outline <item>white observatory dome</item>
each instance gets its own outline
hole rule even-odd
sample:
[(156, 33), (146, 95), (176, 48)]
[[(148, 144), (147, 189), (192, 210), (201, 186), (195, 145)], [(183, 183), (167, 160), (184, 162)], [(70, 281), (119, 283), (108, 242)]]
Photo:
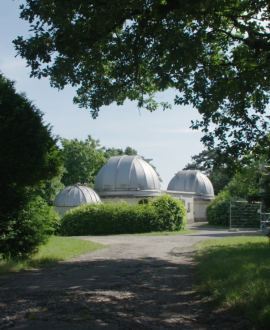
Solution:
[(111, 157), (105, 165), (101, 169), (96, 177), (94, 189), (97, 191), (100, 197), (111, 196), (156, 196), (160, 195), (160, 183), (157, 174), (151, 165), (138, 156), (123, 156)]
[(82, 204), (97, 203), (101, 203), (101, 201), (99, 197), (96, 192), (85, 184), (76, 184), (72, 185), (69, 185), (59, 192), (55, 199), (53, 203), (53, 206), (55, 206), (56, 211), (61, 215), (65, 213), (66, 211), (70, 209), (78, 206)]
[(211, 181), (204, 174), (197, 170), (184, 170), (178, 172), (171, 180), (168, 186), (167, 191), (177, 191), (194, 193), (195, 195), (200, 196), (212, 198), (214, 197), (214, 190)]

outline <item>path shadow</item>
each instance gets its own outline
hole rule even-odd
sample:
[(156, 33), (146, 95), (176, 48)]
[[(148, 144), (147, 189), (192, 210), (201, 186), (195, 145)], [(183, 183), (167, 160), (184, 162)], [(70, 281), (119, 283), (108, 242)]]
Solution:
[[(63, 329), (67, 330), (84, 329), (180, 329), (207, 329), (215, 327), (219, 329), (234, 329), (235, 324), (243, 323), (243, 329), (247, 329), (245, 321), (241, 320), (236, 316), (215, 312), (215, 306), (207, 300), (202, 298), (191, 289), (195, 279), (195, 265), (191, 262), (182, 262), (166, 261), (154, 258), (143, 258), (138, 260), (127, 259), (62, 262), (45, 269), (29, 271), (0, 278), (1, 312), (1, 320), (0, 327), (16, 329), (31, 329), (46, 330)], [(173, 257), (181, 258), (190, 256), (189, 252), (177, 252)]]

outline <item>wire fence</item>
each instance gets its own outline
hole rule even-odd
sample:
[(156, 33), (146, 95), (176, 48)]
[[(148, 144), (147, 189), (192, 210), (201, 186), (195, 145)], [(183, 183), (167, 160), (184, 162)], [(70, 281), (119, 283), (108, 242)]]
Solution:
[(262, 207), (262, 203), (260, 202), (250, 202), (252, 203), (245, 201), (234, 201), (230, 202), (230, 229), (242, 229), (240, 228), (250, 229), (261, 228), (262, 223), (262, 212), (261, 214)]

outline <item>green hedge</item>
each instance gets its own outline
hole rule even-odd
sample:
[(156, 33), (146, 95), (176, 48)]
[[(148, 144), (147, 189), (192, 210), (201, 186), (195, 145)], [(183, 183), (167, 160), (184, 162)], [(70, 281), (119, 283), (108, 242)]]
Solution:
[(221, 191), (211, 202), (207, 207), (206, 210), (206, 214), (207, 220), (209, 224), (218, 225), (228, 225), (229, 227), (230, 219), (230, 201), (232, 201), (236, 199), (230, 195), (229, 191)]
[(124, 202), (103, 204), (93, 204), (83, 205), (69, 211), (63, 216), (61, 226), (61, 234), (67, 236), (92, 235), (126, 234), (131, 233), (140, 233), (153, 231), (176, 230), (180, 230), (185, 228), (185, 209), (182, 203), (175, 198), (165, 195), (152, 200), (147, 204), (128, 204)]

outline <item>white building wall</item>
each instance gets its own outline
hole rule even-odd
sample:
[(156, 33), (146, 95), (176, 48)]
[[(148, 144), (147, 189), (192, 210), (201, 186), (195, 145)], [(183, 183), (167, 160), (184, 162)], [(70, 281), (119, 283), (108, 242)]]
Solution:
[(148, 198), (146, 197), (140, 196), (136, 197), (132, 196), (128, 197), (124, 196), (116, 197), (111, 196), (109, 197), (100, 197), (102, 202), (105, 203), (118, 203), (122, 201), (124, 201), (129, 204), (138, 204), (141, 199)]
[(206, 221), (206, 208), (209, 204), (212, 201), (210, 200), (205, 200), (195, 199), (194, 202), (194, 220), (195, 222)]
[(187, 211), (187, 222), (189, 223), (193, 223), (194, 221), (194, 199), (193, 194), (186, 193), (174, 191), (166, 191), (166, 194), (170, 195), (177, 198), (183, 202), (185, 207)]

